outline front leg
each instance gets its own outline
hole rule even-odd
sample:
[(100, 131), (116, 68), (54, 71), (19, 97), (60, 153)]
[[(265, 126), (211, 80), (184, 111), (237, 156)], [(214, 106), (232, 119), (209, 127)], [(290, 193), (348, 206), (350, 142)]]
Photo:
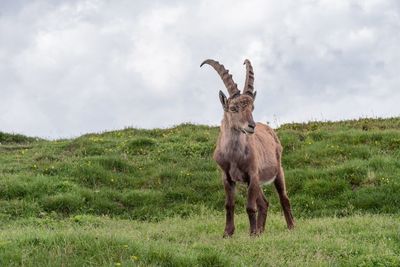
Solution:
[(250, 235), (256, 235), (257, 233), (257, 220), (256, 216), (257, 210), (257, 199), (262, 193), (261, 189), (258, 182), (257, 176), (253, 176), (250, 180), (248, 187), (247, 205), (246, 210), (247, 211), (250, 225)]
[(229, 174), (225, 174), (224, 177), (224, 185), (226, 197), (225, 203), (226, 215), (226, 224), (223, 237), (229, 237), (233, 235), (235, 229), (234, 222), (234, 212), (235, 202), (234, 198), (235, 190), (235, 182), (233, 182), (230, 178)]
[(258, 212), (257, 219), (257, 232), (261, 234), (263, 232), (264, 232), (267, 215), (269, 204), (266, 198), (261, 189), (260, 191), (261, 193), (259, 197), (258, 197), (256, 201), (257, 203), (257, 214)]

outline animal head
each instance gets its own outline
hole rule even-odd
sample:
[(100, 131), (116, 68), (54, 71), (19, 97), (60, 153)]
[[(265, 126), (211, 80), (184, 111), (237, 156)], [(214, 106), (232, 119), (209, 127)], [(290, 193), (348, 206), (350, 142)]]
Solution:
[(219, 96), (225, 115), (226, 121), (231, 128), (238, 130), (246, 134), (253, 134), (255, 130), (256, 125), (253, 119), (254, 102), (256, 95), (253, 84), (254, 84), (254, 73), (250, 62), (247, 58), (244, 62), (246, 66), (246, 79), (244, 88), (242, 93), (238, 90), (237, 85), (233, 80), (227, 69), (217, 61), (210, 59), (203, 61), (200, 67), (207, 64), (214, 68), (220, 76), (228, 91), (230, 97), (228, 97), (221, 91), (219, 91)]

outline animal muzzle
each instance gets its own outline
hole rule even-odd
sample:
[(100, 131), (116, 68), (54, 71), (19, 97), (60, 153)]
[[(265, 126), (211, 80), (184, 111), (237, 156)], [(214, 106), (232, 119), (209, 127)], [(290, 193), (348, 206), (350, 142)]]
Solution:
[(242, 132), (246, 134), (253, 134), (255, 131), (256, 124), (254, 122), (250, 122), (246, 127), (242, 128)]

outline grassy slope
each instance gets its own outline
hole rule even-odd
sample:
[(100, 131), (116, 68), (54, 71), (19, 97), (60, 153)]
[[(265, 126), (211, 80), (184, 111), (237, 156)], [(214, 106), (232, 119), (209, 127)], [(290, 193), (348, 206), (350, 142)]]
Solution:
[[(253, 242), (279, 248), (279, 239), (285, 238), (284, 246), (289, 250), (284, 258), (278, 248), (258, 250), (255, 261), (268, 262), (269, 257), (282, 264), (293, 256), (297, 261), (343, 263), (358, 260), (373, 264), (374, 250), (387, 249), (377, 260), (382, 263), (398, 262), (394, 254), (399, 252), (399, 237), (395, 230), (400, 225), (393, 222), (400, 214), (400, 118), (388, 119), (368, 119), (330, 123), (286, 124), (278, 130), (284, 149), (284, 164), (289, 194), (291, 198), (295, 217), (300, 219), (300, 226), (293, 235), (283, 231), (275, 232), (284, 222), (274, 227), (275, 218), (267, 223), (272, 225), (267, 236), (255, 241), (246, 238), (245, 214), (240, 216), (243, 226), (236, 241), (223, 241), (218, 238), (223, 225), (223, 193), (218, 170), (211, 156), (219, 129), (204, 126), (182, 125), (171, 129), (140, 130), (134, 129), (87, 135), (71, 140), (48, 141), (0, 133), (0, 222), (6, 230), (0, 236), (0, 258), (33, 263), (70, 255), (70, 251), (58, 249), (62, 245), (71, 245), (71, 252), (90, 246), (97, 234), (101, 235), (97, 249), (107, 249), (105, 256), (96, 255), (96, 249), (85, 248), (95, 263), (114, 263), (122, 252), (113, 247), (107, 248), (107, 234), (115, 233), (115, 244), (129, 243), (146, 264), (174, 261), (205, 262), (213, 260), (225, 262), (223, 255), (228, 255), (238, 264), (255, 262), (250, 258), (233, 257), (238, 253), (229, 244), (247, 252)], [(179, 256), (175, 251), (182, 248), (180, 243), (191, 242), (200, 234), (206, 239), (208, 231), (212, 234), (206, 246), (210, 253), (200, 254), (189, 245), (183, 245), (187, 252)], [(138, 231), (158, 231), (161, 240), (130, 239), (119, 229), (119, 225), (133, 235)], [(280, 208), (273, 188), (266, 186), (265, 191), (271, 203), (271, 212), (278, 212)], [(245, 186), (238, 187), (238, 213), (243, 212)], [(171, 221), (184, 227), (181, 234), (175, 229), (172, 236), (162, 234), (171, 231)], [(43, 260), (27, 252), (25, 259), (21, 253), (33, 248)], [(120, 219), (161, 222), (154, 224), (124, 221)], [(289, 247), (297, 242), (307, 248), (294, 250)], [(338, 245), (341, 241), (344, 248), (360, 247), (347, 253)], [(129, 259), (127, 254), (121, 259), (134, 264), (142, 262)], [(215, 214), (203, 225), (205, 214)], [(344, 254), (343, 261), (339, 260), (342, 254), (334, 254), (336, 248)], [(342, 219), (330, 219), (325, 216), (347, 217)], [(80, 228), (81, 218), (88, 221)], [(319, 251), (319, 247), (328, 250), (327, 254)], [(336, 238), (329, 243), (329, 233)], [(369, 249), (363, 250), (359, 244), (365, 244)], [(166, 245), (158, 250), (156, 243)], [(80, 261), (85, 259), (85, 252), (81, 253)], [(45, 256), (48, 249), (52, 257)], [(320, 234), (313, 230), (322, 228)], [(42, 225), (37, 231), (33, 226)], [(52, 232), (52, 228), (58, 229), (56, 234)], [(177, 247), (170, 252), (169, 246)], [(83, 238), (76, 234), (82, 231)], [(115, 218), (109, 220), (104, 215)], [(348, 232), (355, 231), (352, 236)], [(314, 242), (308, 243), (307, 238)]]

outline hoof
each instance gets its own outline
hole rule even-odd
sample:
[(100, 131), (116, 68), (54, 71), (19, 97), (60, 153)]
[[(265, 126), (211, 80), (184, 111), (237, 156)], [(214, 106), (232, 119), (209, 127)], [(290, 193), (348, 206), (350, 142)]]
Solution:
[(260, 236), (260, 233), (258, 232), (250, 232), (250, 237), (256, 237)]
[(225, 229), (223, 236), (223, 238), (230, 238), (234, 233), (235, 229), (234, 228), (232, 229)]
[(223, 237), (224, 238), (231, 238), (233, 234), (233, 233), (224, 232)]

